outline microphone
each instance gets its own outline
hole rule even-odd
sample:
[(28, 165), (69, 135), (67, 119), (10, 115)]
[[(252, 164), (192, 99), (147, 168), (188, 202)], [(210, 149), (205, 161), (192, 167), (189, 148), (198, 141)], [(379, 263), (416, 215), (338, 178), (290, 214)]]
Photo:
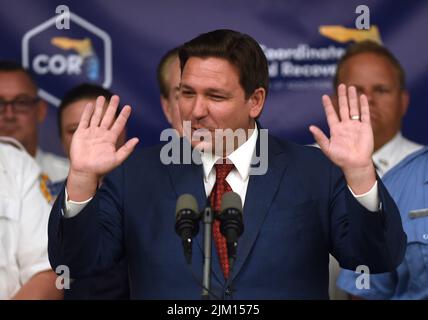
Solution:
[(192, 249), (192, 239), (199, 231), (199, 222), (200, 216), (196, 199), (192, 195), (188, 194), (182, 194), (178, 199), (176, 205), (176, 217), (175, 230), (182, 240), (184, 254), (187, 262), (189, 265), (191, 263)]
[(221, 222), (220, 227), (221, 233), (225, 236), (227, 245), (228, 255), (232, 265), (236, 258), (236, 251), (238, 239), (242, 234), (244, 230), (243, 220), (242, 213), (242, 204), (240, 196), (234, 192), (228, 192), (223, 195), (222, 199), (221, 208), (221, 214), (217, 216)]

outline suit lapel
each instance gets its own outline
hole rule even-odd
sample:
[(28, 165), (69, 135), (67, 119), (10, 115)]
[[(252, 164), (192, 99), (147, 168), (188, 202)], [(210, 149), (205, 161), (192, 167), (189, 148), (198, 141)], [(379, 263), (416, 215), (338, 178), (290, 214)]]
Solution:
[[(228, 283), (232, 281), (237, 275), (241, 269), (249, 255), (268, 211), (284, 174), (286, 167), (286, 155), (282, 147), (269, 135), (268, 151), (269, 163), (267, 172), (263, 175), (250, 175), (243, 211), (244, 228), (244, 232), (239, 240), (237, 254), (237, 258), (232, 275), (229, 279)], [(260, 144), (258, 139), (256, 150), (260, 155)]]

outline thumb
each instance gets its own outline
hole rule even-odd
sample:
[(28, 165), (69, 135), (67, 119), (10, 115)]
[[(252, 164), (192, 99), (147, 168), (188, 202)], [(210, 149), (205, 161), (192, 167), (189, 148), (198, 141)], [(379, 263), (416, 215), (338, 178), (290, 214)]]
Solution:
[(313, 136), (316, 142), (317, 142), (324, 154), (328, 155), (328, 150), (330, 142), (329, 140), (323, 132), (317, 127), (313, 125), (312, 124), (309, 128), (309, 129)]
[(119, 165), (125, 161), (129, 156), (132, 152), (139, 141), (139, 139), (135, 137), (126, 142), (117, 152), (117, 158), (118, 162), (117, 165)]

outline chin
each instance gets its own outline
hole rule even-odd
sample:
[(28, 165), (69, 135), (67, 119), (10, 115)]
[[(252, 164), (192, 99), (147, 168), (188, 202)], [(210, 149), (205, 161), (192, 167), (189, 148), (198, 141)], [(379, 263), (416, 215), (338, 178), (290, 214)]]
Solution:
[(18, 131), (15, 129), (0, 129), (0, 136), (15, 137), (15, 133)]

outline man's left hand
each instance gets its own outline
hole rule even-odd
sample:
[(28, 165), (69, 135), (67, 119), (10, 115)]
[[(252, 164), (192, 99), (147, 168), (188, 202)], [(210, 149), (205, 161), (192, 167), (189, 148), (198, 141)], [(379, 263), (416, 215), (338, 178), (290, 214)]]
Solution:
[(371, 126), (369, 106), (367, 97), (363, 94), (359, 97), (359, 104), (355, 86), (350, 86), (347, 91), (346, 85), (340, 84), (338, 90), (339, 116), (335, 111), (333, 105), (329, 96), (323, 95), (322, 99), (330, 131), (330, 140), (317, 126), (310, 126), (310, 130), (324, 154), (334, 163), (342, 169), (348, 184), (356, 195), (368, 192), (373, 186), (376, 180), (376, 176), (372, 158), (374, 147), (374, 142), (373, 131)]

